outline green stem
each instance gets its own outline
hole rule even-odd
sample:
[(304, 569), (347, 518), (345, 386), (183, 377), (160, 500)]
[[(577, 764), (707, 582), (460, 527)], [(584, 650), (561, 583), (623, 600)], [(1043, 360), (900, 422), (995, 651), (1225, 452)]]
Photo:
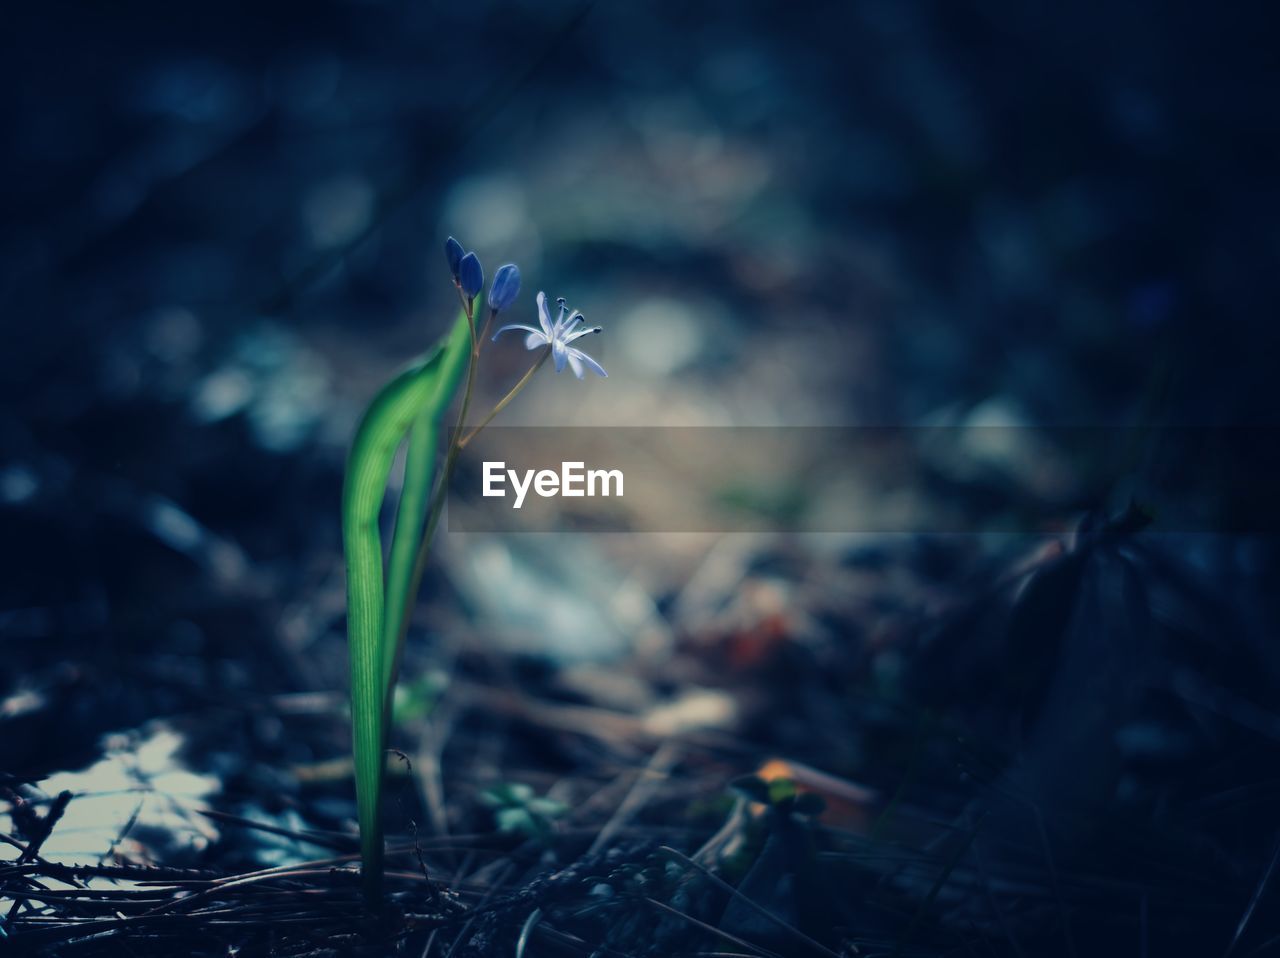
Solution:
[(463, 398), (454, 437), (451, 441), (428, 513), (425, 530), (417, 545), (417, 554), (403, 591), (403, 603), (397, 615), (398, 624), (393, 641), (389, 641), (386, 648), (386, 694), (385, 709), (390, 713), (411, 612), (420, 588), (430, 543), (437, 525), (441, 508), (443, 491), (447, 489), (458, 453), (456, 438), (461, 429), (470, 406), (480, 351), (480, 340), (476, 333), (472, 304), (458, 290), (470, 331), (471, 347)]
[(470, 321), (466, 318), (465, 309), (458, 317), (445, 342), (440, 381), (432, 400), (421, 412), (410, 434), (401, 493), (397, 509), (393, 537), (388, 559), (382, 677), (389, 701), (394, 695), (393, 675), (399, 638), (405, 629), (404, 619), (411, 613), (415, 592), (412, 576), (414, 561), (424, 527), (435, 468), (442, 416), (457, 389), (461, 377), (467, 367), (466, 359), (472, 346)]
[(485, 419), (458, 442), (459, 449), (465, 448), (469, 442), (499, 414), (519, 394), (549, 357), (552, 351), (548, 348), (539, 359), (525, 374), (508, 393), (503, 399), (499, 401)]
[[(460, 439), (464, 419), (461, 415), (447, 454), (444, 467), (439, 476), (428, 513), (426, 529), (420, 542), (408, 593), (408, 601), (411, 605), (418, 593), (429, 553), (430, 545), (442, 514), (446, 496), (460, 450), (500, 413), (528, 383), (550, 355), (551, 350), (547, 349), (539, 359), (475, 429)], [(400, 651), (403, 647), (409, 617), (407, 609), (401, 618), (401, 629), (396, 644), (394, 674), (398, 671)]]

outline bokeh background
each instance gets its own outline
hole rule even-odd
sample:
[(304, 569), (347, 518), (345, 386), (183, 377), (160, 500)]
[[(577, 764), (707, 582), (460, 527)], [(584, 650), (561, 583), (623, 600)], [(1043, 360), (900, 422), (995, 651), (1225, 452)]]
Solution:
[[(1280, 288), (1276, 29), (1267, 6), (1186, 4), (602, 2), (21, 5), (7, 11), (0, 70), (5, 210), (0, 229), (0, 492), (3, 769), (24, 783), (131, 755), (130, 773), (196, 775), (170, 783), (246, 816), (341, 830), (350, 824), (341, 781), (315, 794), (282, 770), (341, 757), (345, 679), (338, 503), (343, 455), (362, 405), (388, 373), (441, 334), (456, 305), (440, 246), (454, 233), (486, 263), (519, 262), (525, 322), (536, 290), (564, 296), (607, 330), (587, 343), (611, 378), (540, 376), (503, 421), (537, 425), (1274, 425)], [(443, 537), (407, 670), (424, 696), (487, 647), (516, 657), (505, 679), (548, 684), (562, 700), (619, 706), (667, 731), (714, 726), (812, 746), (806, 758), (853, 780), (909, 751), (906, 732), (879, 752), (801, 690), (805, 681), (896, 682), (917, 617), (983, 591), (1028, 541), (786, 541), (700, 536), (467, 538)], [(1263, 585), (1276, 565), (1268, 539), (1194, 536), (1168, 545), (1214, 601), (1234, 610), (1249, 655), (1183, 696), (1228, 712), (1263, 738), (1197, 780), (1205, 793), (1255, 788), (1234, 841), (1214, 851), (1241, 893), (1206, 905), (1205, 939), (1226, 946), (1276, 834), (1256, 795), (1276, 795), (1275, 767), (1259, 772), (1280, 722), (1268, 712), (1276, 609)], [(599, 757), (573, 750), (552, 760), (504, 727), (500, 745), (470, 751), (461, 790), (516, 777), (545, 789)], [(985, 514), (1035, 509), (1036, 449), (1014, 444), (992, 484), (958, 480)], [(197, 839), (157, 827), (136, 854), (265, 861), (202, 818)], [(1148, 723), (1130, 735), (1137, 748), (1212, 766), (1224, 739), (1162, 736)], [(487, 408), (527, 366), (515, 339), (486, 352), (476, 409)], [(1182, 898), (1137, 895), (1086, 951), (1138, 949), (1138, 916)], [(755, 669), (782, 635), (824, 650), (797, 673)], [(301, 732), (279, 713), (283, 700), (334, 719)], [(130, 810), (114, 807), (83, 822), (115, 836)], [(421, 800), (438, 828), (443, 802), (427, 783)], [(187, 748), (200, 758), (176, 773), (166, 763)]]

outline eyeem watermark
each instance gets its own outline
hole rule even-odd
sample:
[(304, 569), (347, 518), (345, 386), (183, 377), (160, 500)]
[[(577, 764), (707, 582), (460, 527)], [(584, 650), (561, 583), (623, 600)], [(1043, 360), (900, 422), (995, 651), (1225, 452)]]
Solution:
[[(490, 426), (465, 447), (449, 490), (448, 530), (469, 533), (573, 532), (630, 533), (806, 532), (876, 534), (1056, 533), (1074, 528), (1077, 516), (1107, 489), (1123, 489), (1156, 516), (1150, 532), (1280, 535), (1274, 478), (1280, 471), (1280, 428), (1273, 426), (887, 426), (794, 427)], [(1011, 487), (1019, 490), (1017, 503), (1006, 500)]]
[(515, 469), (507, 469), (505, 461), (484, 461), (483, 466), (483, 497), (506, 497), (508, 479), (515, 494), (512, 509), (520, 509), (530, 488), (541, 498), (566, 497), (622, 497), (624, 493), (624, 475), (620, 469), (587, 469), (583, 461), (562, 462), (559, 473), (552, 469), (526, 470), (522, 473)]

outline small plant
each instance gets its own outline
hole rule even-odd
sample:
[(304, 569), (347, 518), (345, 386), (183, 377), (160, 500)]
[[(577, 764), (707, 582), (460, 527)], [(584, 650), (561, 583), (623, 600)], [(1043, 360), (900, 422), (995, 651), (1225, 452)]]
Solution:
[(546, 840), (552, 833), (555, 821), (568, 811), (568, 806), (555, 799), (537, 796), (532, 787), (523, 783), (505, 783), (491, 787), (480, 794), (480, 801), (492, 810), (497, 828), (501, 833), (518, 834), (531, 839)]
[[(437, 345), (388, 382), (374, 397), (360, 421), (347, 461), (342, 504), (342, 526), (347, 578), (353, 752), (366, 902), (373, 908), (380, 902), (383, 855), (381, 796), (387, 743), (400, 658), (433, 535), (443, 510), (447, 489), (459, 451), (515, 398), (549, 356), (559, 372), (568, 364), (580, 380), (586, 367), (605, 377), (604, 368), (570, 343), (601, 328), (579, 328), (584, 318), (560, 301), (560, 315), (553, 324), (542, 292), (537, 293), (538, 327), (513, 324), (498, 329), (493, 338), (510, 329), (526, 330), (526, 348), (543, 350), (541, 356), (477, 427), (464, 435), (481, 349), (493, 320), (513, 304), (520, 290), (520, 272), (513, 263), (499, 267), (490, 286), (485, 310), (476, 306), (485, 281), (480, 260), (450, 236), (444, 249), (462, 310), (448, 333)], [(384, 570), (384, 551), (378, 521), (394, 459), (406, 441), (405, 475)], [(463, 389), (458, 421), (439, 470), (441, 423), (461, 382)], [(483, 331), (476, 328), (480, 312), (486, 312)]]

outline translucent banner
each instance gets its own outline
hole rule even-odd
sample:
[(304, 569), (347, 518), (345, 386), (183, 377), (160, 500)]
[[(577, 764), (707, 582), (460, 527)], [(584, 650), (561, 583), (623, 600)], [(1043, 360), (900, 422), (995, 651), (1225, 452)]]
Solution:
[(1260, 427), (874, 427), (528, 427), (489, 427), (474, 438), (461, 453), (449, 494), (448, 529), (456, 531), (746, 532), (765, 531), (945, 534), (987, 532), (1040, 533), (1068, 528), (1083, 510), (1135, 501), (1153, 514), (1153, 530), (1272, 534), (1280, 530), (1273, 489), (1279, 457), (1276, 429)]

